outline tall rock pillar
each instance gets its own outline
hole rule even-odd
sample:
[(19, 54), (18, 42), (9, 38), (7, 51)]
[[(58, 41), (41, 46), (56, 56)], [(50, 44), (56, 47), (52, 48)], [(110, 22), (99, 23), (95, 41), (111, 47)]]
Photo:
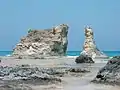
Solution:
[(86, 27), (84, 31), (85, 33), (85, 39), (83, 47), (83, 51), (80, 53), (83, 55), (87, 55), (91, 57), (92, 58), (108, 58), (105, 54), (98, 49), (95, 43), (94, 38), (94, 34), (91, 27)]

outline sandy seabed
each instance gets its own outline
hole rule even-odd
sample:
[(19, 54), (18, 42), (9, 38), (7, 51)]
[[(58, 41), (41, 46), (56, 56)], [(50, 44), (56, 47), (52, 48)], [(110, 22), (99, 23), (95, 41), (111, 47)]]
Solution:
[(92, 81), (95, 77), (98, 71), (106, 64), (107, 60), (97, 59), (94, 61), (97, 63), (93, 64), (76, 64), (75, 61), (75, 57), (51, 57), (43, 59), (17, 59), (6, 57), (2, 57), (1, 56), (2, 60), (0, 64), (2, 66), (13, 66), (18, 65), (27, 64), (35, 66), (44, 67), (50, 68), (51, 67), (75, 67), (86, 68), (90, 70), (90, 72), (89, 73), (85, 73), (77, 75), (76, 74), (70, 75), (69, 74), (64, 76), (65, 77), (59, 77), (63, 80), (61, 81), (63, 82), (54, 84), (46, 85), (28, 85), (34, 90), (120, 90), (120, 87), (119, 86), (115, 86), (109, 85), (99, 84), (91, 83), (91, 79)]

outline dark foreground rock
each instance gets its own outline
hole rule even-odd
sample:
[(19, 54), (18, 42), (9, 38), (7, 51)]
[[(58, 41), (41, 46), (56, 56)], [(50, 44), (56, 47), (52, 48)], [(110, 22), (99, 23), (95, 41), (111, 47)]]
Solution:
[(32, 85), (43, 85), (54, 84), (58, 84), (62, 82), (61, 76), (62, 78), (65, 75), (67, 75), (71, 73), (78, 74), (82, 73), (86, 73), (90, 72), (86, 69), (75, 68), (74, 66), (74, 68), (70, 67), (59, 67), (43, 68), (38, 66), (24, 65), (17, 65), (19, 66), (10, 67), (6, 66), (6, 67), (1, 66), (0, 69), (0, 90), (32, 90), (31, 84)]
[(26, 85), (21, 84), (19, 85), (15, 83), (13, 84), (14, 83), (10, 84), (12, 83), (7, 83), (3, 82), (5, 83), (0, 83), (0, 90), (34, 90), (32, 88)]
[(105, 67), (102, 68), (98, 73), (96, 77), (92, 82), (101, 83), (111, 84), (115, 84), (120, 85), (120, 56), (116, 56), (114, 57), (110, 60), (108, 62), (105, 66)]
[(78, 63), (94, 63), (93, 59), (90, 57), (86, 55), (80, 55), (80, 56), (76, 58), (75, 62)]
[(52, 82), (52, 83), (56, 81), (57, 82), (61, 82), (61, 81), (60, 79), (55, 77), (54, 75), (59, 74), (63, 73), (62, 72), (60, 73), (59, 71), (52, 69), (47, 69), (35, 67), (32, 67), (28, 65), (20, 65), (22, 66), (9, 67), (5, 66), (7, 67), (0, 67), (0, 79), (6, 81), (17, 81), (26, 83), (39, 82), (39, 84), (43, 84), (47, 83)]
[(62, 24), (60, 25), (59, 25), (55, 27), (50, 29), (38, 30), (29, 30), (28, 35), (22, 38), (20, 41), (13, 50), (13, 52), (12, 56), (13, 56), (19, 59), (26, 58), (30, 58), (28, 57), (36, 59), (43, 58), (43, 56), (65, 56), (67, 48), (68, 40), (67, 38), (68, 30), (69, 27), (67, 25), (63, 24)]
[(61, 76), (65, 73), (62, 71), (60, 71), (56, 69), (52, 68), (40, 68), (36, 66), (37, 67), (33, 66), (35, 67), (28, 65), (19, 65), (21, 66), (7, 67), (9, 66), (3, 67), (1, 65), (0, 70), (0, 90), (32, 90), (31, 85), (33, 86), (36, 85), (41, 85), (56, 84), (61, 82), (61, 79), (58, 77)]

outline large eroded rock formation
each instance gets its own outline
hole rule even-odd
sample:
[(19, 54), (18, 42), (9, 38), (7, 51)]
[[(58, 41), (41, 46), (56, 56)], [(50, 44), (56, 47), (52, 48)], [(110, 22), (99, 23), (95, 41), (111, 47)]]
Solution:
[(24, 56), (62, 56), (66, 54), (67, 47), (68, 41), (67, 39), (68, 29), (70, 27), (66, 26), (68, 25), (62, 24), (60, 25), (59, 25), (51, 29), (41, 30), (31, 30), (29, 31), (27, 36), (21, 39), (20, 43), (17, 44), (13, 51), (13, 56), (20, 56), (21, 59)]
[(94, 35), (91, 27), (86, 27), (85, 30), (85, 39), (83, 47), (83, 51), (80, 53), (83, 55), (87, 55), (93, 58), (99, 58), (97, 57), (102, 58), (100, 57), (104, 58), (107, 58), (107, 56), (97, 48), (97, 47), (94, 40)]

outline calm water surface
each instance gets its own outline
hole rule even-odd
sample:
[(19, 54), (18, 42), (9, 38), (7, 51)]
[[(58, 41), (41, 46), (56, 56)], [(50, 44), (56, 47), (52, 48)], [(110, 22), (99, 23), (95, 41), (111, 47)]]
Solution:
[[(120, 51), (103, 51), (105, 54), (111, 57), (112, 56), (120, 55)], [(65, 55), (70, 56), (79, 56), (81, 51), (67, 51), (67, 54)], [(4, 56), (12, 54), (12, 51), (0, 51), (0, 56)]]

